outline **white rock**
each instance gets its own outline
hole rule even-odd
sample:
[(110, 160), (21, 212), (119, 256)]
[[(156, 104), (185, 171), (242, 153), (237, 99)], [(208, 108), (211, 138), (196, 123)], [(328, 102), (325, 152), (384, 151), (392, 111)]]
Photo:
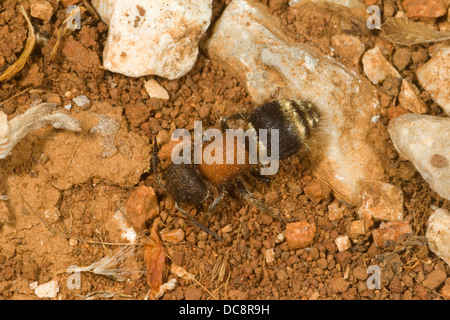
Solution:
[(340, 253), (341, 252), (347, 250), (351, 247), (351, 243), (349, 237), (345, 235), (346, 236), (338, 236), (335, 240), (336, 245)]
[(275, 243), (279, 244), (280, 243), (284, 242), (286, 238), (285, 236), (285, 232), (284, 231), (278, 234), (277, 235), (275, 241)]
[(450, 115), (450, 46), (440, 46), (434, 50), (432, 54), (432, 58), (426, 63), (417, 69), (417, 77), (420, 84), (431, 96), (436, 103), (443, 108), (447, 115)]
[(448, 210), (442, 209), (437, 209), (430, 217), (428, 221), (427, 226), (426, 236), (430, 250), (446, 262), (450, 267), (450, 214)]
[(34, 290), (38, 287), (38, 283), (39, 282), (35, 281), (29, 284), (29, 288), (32, 290)]
[(426, 105), (417, 95), (418, 89), (411, 83), (404, 79), (403, 78), (401, 90), (398, 98), (399, 100), (400, 106), (414, 113), (426, 113), (428, 109)]
[(306, 45), (295, 43), (281, 32), (282, 28), (278, 20), (270, 14), (265, 6), (244, 0), (234, 0), (228, 6), (214, 27), (214, 31), (206, 46), (209, 56), (223, 65), (227, 71), (235, 75), (244, 84), (255, 103), (260, 104), (276, 97), (290, 98), (294, 97), (314, 103), (323, 115), (322, 128), (325, 136), (324, 157), (316, 162), (314, 174), (329, 184), (339, 198), (351, 204), (357, 204), (360, 199), (360, 182), (365, 179), (376, 180), (382, 179), (384, 172), (380, 159), (374, 147), (378, 142), (368, 142), (368, 132), (377, 132), (377, 126), (370, 120), (379, 113), (379, 105), (375, 89), (367, 79), (354, 72), (347, 70), (333, 59), (320, 56)]
[(293, 6), (307, 1), (316, 2), (326, 2), (330, 4), (342, 5), (343, 6), (350, 8), (359, 8), (364, 7), (364, 5), (361, 1), (357, 0), (290, 0), (289, 2), (289, 6)]
[(114, 216), (114, 219), (118, 222), (120, 230), (121, 230), (121, 238), (128, 241), (128, 242), (133, 243), (135, 242), (137, 238), (137, 234), (135, 230), (130, 226), (128, 221), (126, 220), (124, 216), (120, 210), (117, 210)]
[(364, 55), (362, 59), (363, 66), (364, 72), (374, 85), (382, 82), (390, 76), (396, 78), (402, 78), (398, 72), (385, 58), (378, 47), (374, 47), (374, 48), (367, 51)]
[(90, 106), (90, 101), (88, 97), (84, 95), (77, 95), (73, 100), (73, 101), (77, 106), (81, 108), (85, 108), (89, 106)]
[(144, 86), (150, 98), (155, 98), (167, 100), (169, 99), (169, 95), (165, 88), (160, 85), (156, 80), (152, 79), (148, 81), (147, 81)]
[(450, 201), (450, 118), (437, 117), (428, 115), (410, 114), (404, 114), (390, 121), (388, 129), (395, 147), (401, 156), (411, 161), (422, 176), (430, 185), (433, 190), (446, 199)]
[(146, 75), (156, 75), (170, 79), (178, 78), (184, 75), (193, 67), (198, 55), (198, 42), (210, 24), (212, 12), (212, 0), (142, 0), (138, 2), (131, 0), (93, 0), (92, 3), (105, 23), (109, 25), (109, 31), (103, 54), (103, 64), (106, 69), (132, 77), (138, 77)]
[(35, 289), (35, 293), (38, 297), (43, 298), (55, 298), (57, 294), (59, 291), (59, 286), (57, 281), (55, 280), (40, 285)]

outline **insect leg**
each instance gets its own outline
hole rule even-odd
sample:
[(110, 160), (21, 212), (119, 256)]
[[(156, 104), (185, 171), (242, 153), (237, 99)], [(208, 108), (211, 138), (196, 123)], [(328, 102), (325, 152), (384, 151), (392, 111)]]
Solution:
[(190, 219), (192, 223), (202, 230), (208, 233), (220, 241), (223, 242), (224, 240), (214, 232), (199, 222), (187, 212), (179, 207), (178, 204), (179, 203), (175, 203), (176, 208), (183, 214)]
[(208, 209), (208, 214), (212, 214), (224, 197), (226, 193), (225, 189), (226, 188), (222, 186), (221, 189), (219, 196), (215, 198), (211, 204)]
[(265, 213), (266, 213), (279, 220), (286, 222), (290, 222), (297, 221), (294, 219), (287, 219), (281, 216), (280, 213), (277, 213), (270, 209), (260, 201), (256, 198), (253, 195), (253, 194), (248, 191), (241, 179), (237, 178), (235, 179), (236, 183), (237, 189), (243, 199), (244, 199)]

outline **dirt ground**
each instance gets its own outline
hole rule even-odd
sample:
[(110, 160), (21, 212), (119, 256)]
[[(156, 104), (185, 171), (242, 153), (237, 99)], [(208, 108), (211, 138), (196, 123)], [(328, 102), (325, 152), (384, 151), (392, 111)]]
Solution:
[[(347, 233), (352, 221), (357, 220), (357, 209), (338, 204), (343, 218), (331, 220), (329, 206), (338, 202), (328, 190), (319, 195), (309, 193), (316, 181), (305, 163), (296, 155), (283, 162), (278, 175), (268, 184), (254, 180), (249, 182), (255, 194), (267, 203), (302, 221), (315, 222), (317, 229), (313, 244), (309, 248), (290, 250), (285, 242), (277, 243), (277, 236), (285, 230), (286, 224), (260, 212), (231, 193), (211, 217), (204, 214), (205, 208), (191, 208), (190, 213), (214, 231), (223, 230), (224, 243), (220, 243), (194, 226), (177, 211), (172, 200), (148, 171), (136, 179), (129, 177), (117, 182), (106, 174), (66, 178), (63, 173), (92, 156), (68, 143), (62, 143), (56, 158), (48, 147), (49, 142), (64, 134), (47, 127), (29, 135), (17, 145), (10, 156), (0, 162), (0, 195), (8, 195), (9, 201), (0, 201), (0, 299), (39, 299), (29, 284), (57, 280), (60, 288), (57, 299), (80, 299), (88, 297), (100, 299), (144, 299), (149, 289), (145, 269), (142, 246), (137, 245), (123, 268), (133, 271), (122, 283), (91, 273), (82, 273), (80, 289), (69, 288), (66, 284), (71, 274), (64, 272), (70, 265), (87, 266), (123, 248), (122, 241), (108, 221), (124, 204), (134, 186), (145, 185), (155, 189), (159, 203), (162, 229), (183, 229), (186, 235), (184, 240), (175, 244), (163, 243), (167, 255), (164, 280), (177, 279), (176, 287), (162, 296), (163, 300), (205, 299), (444, 299), (440, 291), (446, 283), (450, 285), (450, 268), (423, 243), (402, 244), (384, 249), (375, 247), (370, 231), (347, 251), (338, 252), (334, 241), (336, 237)], [(0, 83), (0, 109), (12, 117), (24, 112), (37, 97), (58, 103), (61, 109), (74, 97), (81, 94), (88, 96), (92, 103), (107, 102), (117, 119), (125, 117), (123, 124), (128, 144), (145, 142), (149, 147), (156, 131), (163, 146), (169, 139), (169, 133), (176, 128), (192, 128), (194, 120), (202, 119), (204, 127), (216, 126), (221, 116), (255, 108), (244, 87), (200, 51), (197, 63), (187, 75), (177, 80), (156, 79), (169, 92), (170, 100), (150, 99), (143, 84), (153, 77), (130, 78), (104, 70), (101, 66), (102, 50), (107, 34), (107, 26), (88, 11), (82, 15), (82, 28), (65, 37), (55, 61), (47, 61), (58, 29), (66, 15), (66, 8), (52, 0), (54, 15), (48, 22), (32, 19), (38, 32), (50, 39), (45, 47), (37, 46), (23, 70), (12, 79)], [(289, 7), (287, 0), (261, 0), (281, 19), (285, 32), (298, 41), (310, 43), (324, 54), (333, 56), (344, 65), (351, 66), (346, 54), (330, 51), (330, 37), (345, 32), (358, 36), (367, 49), (377, 44), (403, 77), (416, 83), (431, 115), (444, 115), (442, 110), (417, 83), (415, 70), (429, 59), (429, 45), (397, 46), (382, 38), (378, 33), (340, 25), (339, 19), (322, 12), (298, 12)], [(432, 191), (410, 162), (400, 159), (386, 133), (385, 146), (389, 155), (388, 181), (404, 192), (405, 220), (410, 223), (416, 236), (424, 236), (432, 205), (450, 210), (450, 203)], [(16, 8), (21, 1), (28, 12), (28, 1), (5, 0), (0, 3), (0, 69), (14, 62), (23, 50), (27, 35), (26, 21)], [(382, 113), (380, 121), (385, 127), (394, 115), (405, 111), (397, 103), (400, 83), (378, 85)], [(375, 260), (383, 269), (381, 289), (367, 289), (367, 269)], [(169, 271), (174, 263), (193, 275), (194, 280), (179, 278)], [(218, 0), (213, 3), (213, 24), (229, 1)], [(385, 15), (394, 16), (400, 1), (379, 1), (378, 5), (391, 5)], [(80, 115), (102, 109), (82, 110), (74, 105), (69, 114)], [(266, 262), (266, 251), (273, 248), (274, 262)], [(141, 157), (150, 160), (151, 147), (147, 148)], [(108, 170), (114, 174), (117, 164), (112, 163)], [(446, 272), (446, 281), (434, 278)], [(169, 164), (166, 159), (161, 165), (162, 172)], [(148, 230), (143, 230), (142, 241), (148, 236)], [(355, 68), (362, 73), (361, 62)]]

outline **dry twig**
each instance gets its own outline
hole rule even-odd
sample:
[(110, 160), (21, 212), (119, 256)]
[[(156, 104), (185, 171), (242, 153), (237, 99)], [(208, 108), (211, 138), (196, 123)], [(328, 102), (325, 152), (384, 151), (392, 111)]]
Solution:
[(28, 28), (28, 37), (23, 51), (19, 58), (9, 67), (6, 70), (0, 77), (0, 81), (7, 80), (11, 78), (15, 75), (24, 67), (30, 56), (30, 55), (34, 48), (36, 41), (36, 36), (33, 27), (29, 18), (22, 5), (19, 5), (19, 9), (22, 14), (25, 18), (27, 22)]

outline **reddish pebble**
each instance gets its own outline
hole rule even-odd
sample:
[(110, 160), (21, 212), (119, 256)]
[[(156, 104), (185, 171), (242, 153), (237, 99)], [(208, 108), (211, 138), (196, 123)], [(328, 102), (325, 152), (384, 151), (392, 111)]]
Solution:
[(129, 217), (129, 220), (136, 228), (141, 229), (145, 228), (145, 222), (149, 219), (159, 214), (159, 207), (157, 198), (155, 192), (152, 187), (143, 186), (139, 186), (134, 188), (131, 193), (126, 202), (126, 211)]
[(367, 6), (369, 6), (377, 4), (378, 0), (365, 0), (366, 7)]
[(82, 0), (61, 0), (60, 2), (63, 6), (68, 7), (75, 4), (79, 3)]
[(407, 17), (412, 18), (435, 18), (440, 17), (446, 14), (448, 6), (447, 0), (405, 0), (401, 2), (403, 7), (407, 13)]
[(290, 223), (286, 225), (286, 229), (285, 234), (288, 245), (290, 249), (298, 249), (303, 248), (307, 246), (313, 242), (315, 234), (316, 228), (315, 224), (313, 224), (306, 222), (302, 221), (300, 222)]
[(450, 280), (449, 282), (448, 280), (449, 284), (446, 284), (442, 287), (440, 292), (443, 297), (448, 300), (450, 300)]
[(375, 244), (379, 247), (384, 247), (396, 244), (397, 242), (401, 241), (404, 236), (409, 233), (412, 233), (412, 229), (410, 225), (406, 222), (402, 221), (389, 221), (391, 222), (382, 223), (379, 229), (373, 231), (373, 239)]
[(327, 185), (319, 180), (314, 180), (310, 182), (305, 186), (304, 191), (307, 197), (311, 200), (316, 203), (319, 203), (320, 201), (329, 197), (331, 190)]
[(397, 106), (392, 106), (394, 107), (389, 107), (387, 110), (387, 114), (389, 119), (393, 119), (404, 114), (409, 113), (410, 113), (409, 111), (401, 107)]

